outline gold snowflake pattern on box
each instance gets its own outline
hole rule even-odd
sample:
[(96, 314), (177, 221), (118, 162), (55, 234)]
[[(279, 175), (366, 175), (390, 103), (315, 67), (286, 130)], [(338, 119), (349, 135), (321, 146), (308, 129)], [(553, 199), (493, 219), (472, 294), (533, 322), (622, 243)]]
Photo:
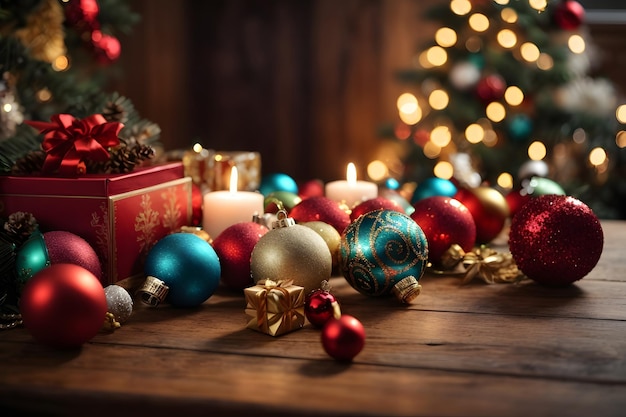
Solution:
[(99, 207), (100, 213), (92, 211), (90, 224), (95, 233), (96, 237), (95, 245), (98, 252), (102, 257), (101, 261), (105, 266), (109, 260), (108, 258), (110, 242), (109, 227), (109, 214), (106, 202), (102, 202)]
[(136, 232), (138, 233), (136, 238), (142, 255), (146, 255), (154, 244), (156, 239), (156, 230), (159, 225), (159, 212), (152, 208), (152, 202), (150, 195), (144, 194), (141, 198), (141, 202), (140, 206), (142, 210), (136, 217), (134, 227)]
[(165, 191), (160, 194), (163, 201), (163, 205), (164, 211), (162, 223), (164, 227), (171, 232), (177, 229), (182, 225), (181, 220), (181, 209), (175, 187), (168, 187)]

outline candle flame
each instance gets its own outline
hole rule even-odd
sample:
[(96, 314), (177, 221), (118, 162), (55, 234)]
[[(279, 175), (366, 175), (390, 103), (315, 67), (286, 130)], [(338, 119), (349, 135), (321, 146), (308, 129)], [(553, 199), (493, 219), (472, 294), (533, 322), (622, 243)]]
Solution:
[(347, 167), (347, 175), (346, 173), (348, 185), (353, 186), (355, 186), (357, 182), (357, 177), (356, 168), (354, 164), (355, 163), (350, 162)]
[(238, 184), (238, 173), (237, 168), (238, 167), (234, 166), (231, 168), (230, 183), (230, 192), (237, 192)]

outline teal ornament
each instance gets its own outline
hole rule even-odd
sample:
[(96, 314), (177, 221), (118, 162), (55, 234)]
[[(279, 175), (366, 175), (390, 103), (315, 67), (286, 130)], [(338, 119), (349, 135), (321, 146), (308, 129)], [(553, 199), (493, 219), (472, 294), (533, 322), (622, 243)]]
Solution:
[(149, 252), (145, 260), (144, 269), (145, 275), (162, 281), (168, 289), (165, 301), (176, 307), (194, 307), (201, 304), (213, 295), (220, 282), (221, 269), (218, 257), (212, 246), (205, 240), (195, 234), (185, 233), (175, 233), (166, 236), (157, 242)]
[(23, 285), (35, 274), (39, 271), (51, 265), (46, 244), (42, 233), (37, 230), (31, 234), (29, 238), (18, 248), (15, 264), (19, 283)]
[(523, 187), (527, 194), (535, 197), (545, 195), (566, 195), (565, 191), (559, 184), (554, 181), (547, 178), (539, 177), (532, 177)]
[(340, 245), (340, 270), (350, 285), (362, 294), (375, 297), (393, 295), (400, 301), (408, 304), (420, 293), (421, 287), (419, 281), (424, 272), (428, 257), (428, 245), (426, 237), (419, 225), (409, 216), (397, 211), (381, 209), (364, 214), (349, 225), (342, 234)]
[(473, 53), (468, 56), (468, 62), (469, 62), (475, 65), (478, 69), (482, 70), (485, 66), (485, 58), (483, 54), (481, 53)]
[(394, 190), (384, 189), (380, 192), (379, 196), (395, 202), (400, 205), (406, 214), (410, 216), (415, 210), (412, 204), (396, 191)]
[(457, 192), (457, 187), (449, 180), (436, 177), (430, 177), (419, 183), (415, 190), (411, 199), (411, 204), (414, 204), (422, 199), (434, 196), (454, 197)]
[(298, 194), (298, 187), (296, 182), (293, 178), (286, 174), (282, 173), (274, 173), (266, 175), (262, 178), (259, 190), (264, 196), (268, 196), (269, 194), (274, 192), (281, 191), (289, 192), (294, 194)]
[(400, 182), (396, 179), (392, 177), (385, 179), (385, 187), (390, 190), (398, 190), (400, 186)]
[(523, 114), (519, 114), (512, 117), (508, 124), (508, 130), (509, 136), (513, 141), (518, 142), (523, 142), (527, 140), (530, 136), (533, 130), (533, 126), (532, 121), (527, 115)]

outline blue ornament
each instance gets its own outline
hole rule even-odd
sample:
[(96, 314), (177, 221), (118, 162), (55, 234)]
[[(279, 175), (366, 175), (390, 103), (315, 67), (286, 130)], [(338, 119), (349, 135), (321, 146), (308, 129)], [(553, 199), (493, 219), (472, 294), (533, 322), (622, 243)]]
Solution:
[(145, 275), (154, 277), (162, 281), (169, 289), (165, 301), (177, 307), (193, 307), (201, 304), (214, 294), (220, 281), (221, 269), (218, 257), (212, 246), (205, 240), (193, 234), (187, 233), (175, 233), (166, 236), (157, 242), (148, 254), (144, 267)]
[(285, 174), (281, 173), (274, 173), (266, 175), (262, 178), (259, 190), (264, 196), (268, 196), (270, 193), (279, 191), (290, 192), (288, 193), (298, 194), (298, 187), (296, 181), (291, 177)]
[(385, 179), (385, 187), (388, 189), (393, 190), (397, 190), (400, 186), (400, 184), (398, 180), (392, 177)]
[(362, 215), (348, 226), (342, 234), (340, 246), (340, 268), (344, 276), (351, 286), (361, 293), (370, 296), (386, 296), (393, 293), (400, 301), (407, 303), (411, 301), (419, 294), (421, 287), (418, 282), (424, 272), (428, 257), (428, 245), (426, 237), (419, 225), (409, 216), (397, 211), (384, 209), (370, 212)]
[(518, 114), (513, 117), (508, 124), (508, 131), (510, 138), (514, 141), (518, 142), (522, 142), (528, 139), (532, 133), (533, 127), (532, 121), (529, 117), (524, 114)]
[(454, 197), (457, 192), (457, 187), (449, 180), (436, 177), (431, 177), (419, 183), (415, 190), (411, 199), (411, 204), (414, 204), (423, 199), (434, 196)]

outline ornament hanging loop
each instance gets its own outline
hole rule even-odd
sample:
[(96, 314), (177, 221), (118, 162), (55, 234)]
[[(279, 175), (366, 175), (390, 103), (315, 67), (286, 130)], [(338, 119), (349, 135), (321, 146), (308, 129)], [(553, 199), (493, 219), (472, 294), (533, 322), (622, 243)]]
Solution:
[(287, 216), (287, 212), (283, 209), (278, 211), (276, 216), (277, 220), (272, 223), (272, 228), (275, 229), (285, 227), (290, 227), (295, 225), (296, 224), (294, 219)]

